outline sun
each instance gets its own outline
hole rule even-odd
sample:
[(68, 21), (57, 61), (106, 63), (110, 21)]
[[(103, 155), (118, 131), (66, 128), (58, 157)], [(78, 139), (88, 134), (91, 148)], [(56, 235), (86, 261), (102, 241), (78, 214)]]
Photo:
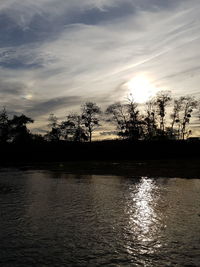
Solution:
[(27, 100), (31, 100), (33, 97), (33, 95), (32, 94), (28, 94), (23, 97)]
[(136, 103), (143, 103), (154, 97), (159, 90), (152, 84), (147, 76), (143, 75), (140, 75), (136, 76), (126, 83), (126, 87), (128, 88), (129, 92), (133, 97)]

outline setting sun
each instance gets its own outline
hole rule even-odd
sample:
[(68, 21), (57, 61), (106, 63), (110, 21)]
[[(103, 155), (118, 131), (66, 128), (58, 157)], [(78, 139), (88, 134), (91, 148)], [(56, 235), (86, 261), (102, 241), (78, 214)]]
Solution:
[(139, 103), (143, 103), (147, 101), (152, 97), (158, 92), (158, 88), (154, 87), (153, 85), (147, 77), (143, 75), (138, 75), (140, 76), (136, 76), (128, 82), (126, 83), (127, 89), (128, 87), (129, 92), (133, 97), (135, 101)]

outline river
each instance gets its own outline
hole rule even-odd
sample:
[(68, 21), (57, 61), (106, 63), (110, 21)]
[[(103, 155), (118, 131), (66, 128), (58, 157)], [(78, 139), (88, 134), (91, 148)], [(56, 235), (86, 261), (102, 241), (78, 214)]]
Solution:
[(98, 266), (118, 267), (125, 266), (199, 266), (200, 258), (200, 179), (163, 178), (104, 175), (86, 175), (70, 174), (60, 171), (3, 169), (0, 174), (0, 266), (4, 267), (55, 266), (89, 266), (93, 267)]

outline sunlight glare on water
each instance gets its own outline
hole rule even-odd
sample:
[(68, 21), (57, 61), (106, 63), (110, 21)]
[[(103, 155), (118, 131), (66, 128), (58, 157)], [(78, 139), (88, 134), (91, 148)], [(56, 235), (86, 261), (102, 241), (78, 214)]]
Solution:
[(144, 177), (133, 178), (124, 176), (86, 175), (69, 174), (62, 172), (40, 171), (16, 171), (8, 170), (4, 172), (0, 171), (0, 257), (0, 266), (7, 267), (13, 266), (17, 267), (38, 266), (36, 267), (57, 266), (61, 267), (68, 266), (106, 266), (111, 267), (144, 266), (148, 267), (173, 266), (198, 266), (200, 259), (199, 255), (200, 247), (199, 239), (200, 225), (200, 179), (174, 179), (164, 178), (156, 179)]
[[(159, 215), (156, 209), (157, 202), (159, 198), (159, 192), (156, 185), (155, 181), (146, 177), (142, 177), (139, 182), (136, 186), (131, 185), (129, 189), (130, 191), (130, 197), (126, 211), (129, 217), (128, 230), (127, 228), (129, 234), (132, 233), (132, 238), (128, 240), (126, 248), (129, 254), (133, 254), (133, 248), (132, 250), (133, 243), (137, 242), (140, 246), (140, 253), (150, 253), (148, 254), (154, 253), (157, 249), (161, 247), (158, 237), (160, 229), (159, 219)], [(145, 246), (154, 243), (150, 250), (145, 249)]]
[(138, 233), (138, 238), (142, 241), (147, 241), (151, 240), (157, 229), (156, 227), (156, 223), (155, 222), (157, 218), (156, 213), (154, 209), (154, 202), (152, 194), (152, 190), (154, 189), (155, 191), (155, 185), (154, 185), (152, 180), (148, 179), (142, 178), (141, 183), (137, 186), (138, 192), (136, 193), (134, 198), (135, 202), (135, 206), (136, 210), (133, 218), (134, 226), (135, 229)]

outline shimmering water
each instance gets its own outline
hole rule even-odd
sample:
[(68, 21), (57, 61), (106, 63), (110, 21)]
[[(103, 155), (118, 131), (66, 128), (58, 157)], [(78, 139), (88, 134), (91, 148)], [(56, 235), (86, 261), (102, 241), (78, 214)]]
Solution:
[(189, 180), (176, 178), (172, 179), (157, 179), (91, 175), (87, 176), (71, 175), (59, 172), (39, 171), (16, 171), (0, 171), (0, 266), (7, 267), (17, 266), (22, 267), (39, 266), (114, 266), (200, 266), (200, 180), (194, 179)]

